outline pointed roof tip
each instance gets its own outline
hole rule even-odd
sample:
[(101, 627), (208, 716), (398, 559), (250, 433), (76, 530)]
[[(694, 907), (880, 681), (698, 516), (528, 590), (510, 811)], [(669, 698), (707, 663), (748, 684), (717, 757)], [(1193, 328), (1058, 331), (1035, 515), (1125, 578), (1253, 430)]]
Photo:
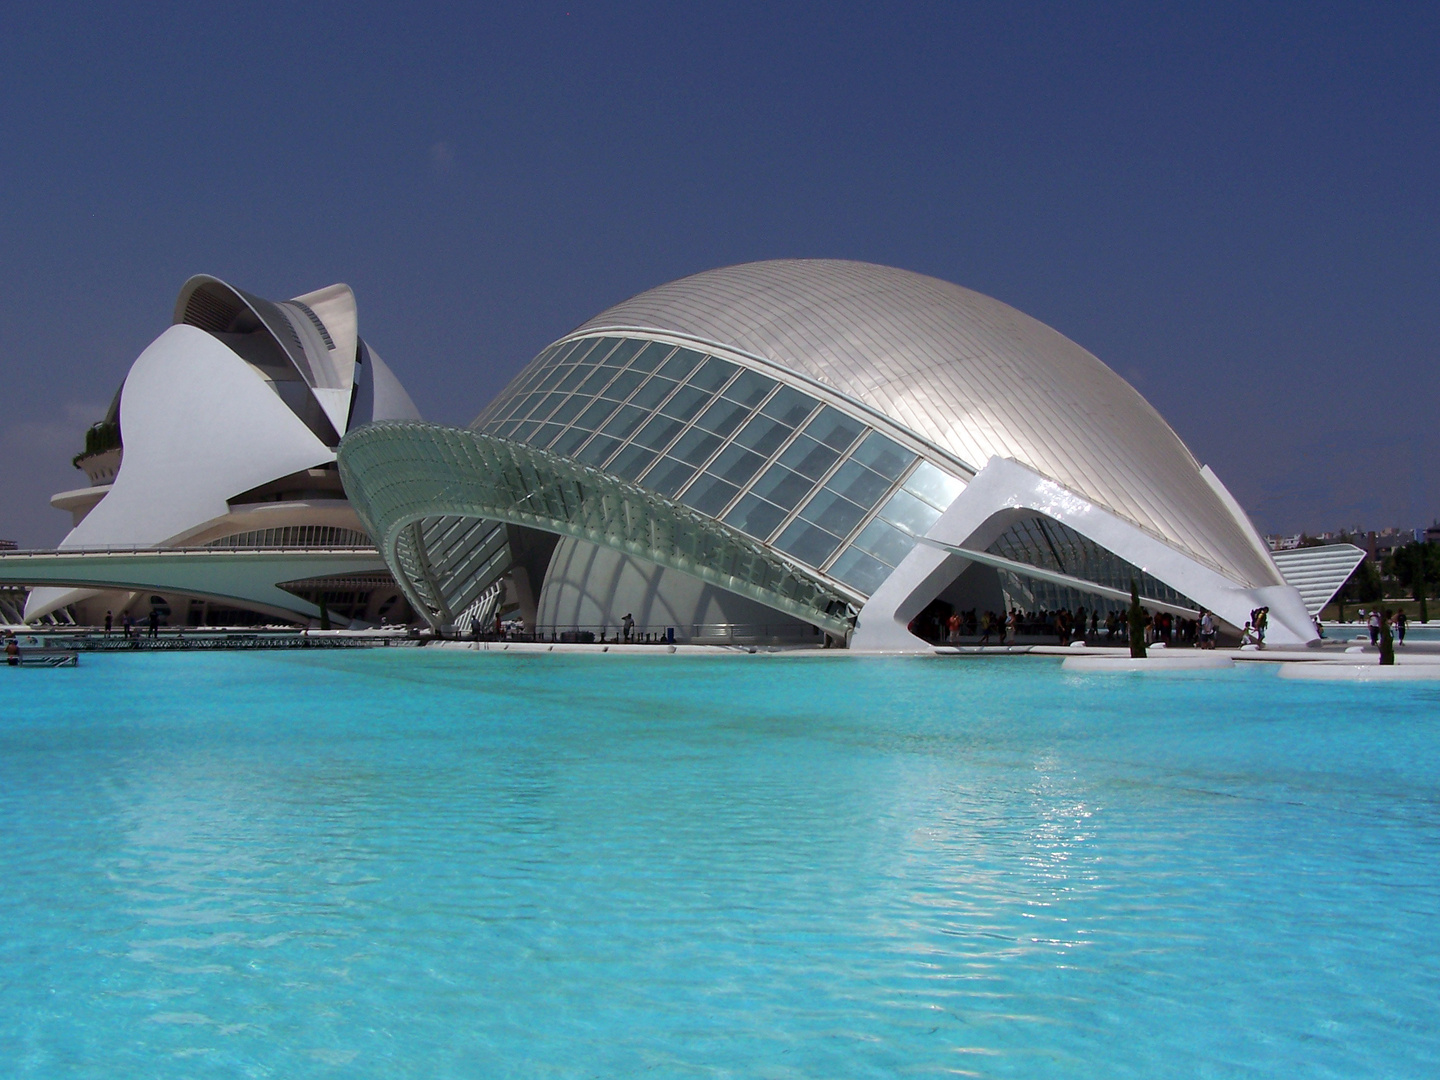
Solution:
[(296, 302), (303, 303), (315, 309), (319, 305), (325, 305), (338, 300), (354, 307), (356, 303), (354, 291), (349, 285), (340, 282), (290, 298)]

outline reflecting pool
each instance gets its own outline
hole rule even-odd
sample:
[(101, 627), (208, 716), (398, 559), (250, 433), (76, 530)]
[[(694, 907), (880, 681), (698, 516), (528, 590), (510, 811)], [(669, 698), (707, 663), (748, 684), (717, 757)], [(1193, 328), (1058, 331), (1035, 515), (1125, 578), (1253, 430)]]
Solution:
[(312, 654), (85, 656), (75, 671), (10, 670), (0, 680), (0, 1073), (24, 1077), (895, 1077), (1419, 1076), (1440, 1074), (1440, 686), (1289, 683), (1264, 667), (1170, 675), (1069, 676), (1053, 660), (481, 655), (400, 649)]

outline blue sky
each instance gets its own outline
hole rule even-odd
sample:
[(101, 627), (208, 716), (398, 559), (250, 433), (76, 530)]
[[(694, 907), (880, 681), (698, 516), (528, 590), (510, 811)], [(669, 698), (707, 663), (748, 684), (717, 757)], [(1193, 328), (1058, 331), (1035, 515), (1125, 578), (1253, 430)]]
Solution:
[(1437, 351), (1440, 338), (1440, 9), (1422, 5), (845, 5), (157, 5), (5, 5), (0, 15), (0, 361), (9, 400), (0, 424), (0, 534), (33, 545), (55, 543), (69, 524), (47, 496), (85, 481), (68, 463), (135, 357), (167, 324), (180, 283), (201, 271), (277, 299), (343, 280), (358, 292), (362, 333), (402, 377), (427, 419), (466, 424), (536, 350), (606, 306), (666, 280), (720, 265), (770, 257), (844, 257), (902, 266), (991, 294), (1058, 328), (1133, 381), (1266, 530), (1423, 524), (1440, 514)]

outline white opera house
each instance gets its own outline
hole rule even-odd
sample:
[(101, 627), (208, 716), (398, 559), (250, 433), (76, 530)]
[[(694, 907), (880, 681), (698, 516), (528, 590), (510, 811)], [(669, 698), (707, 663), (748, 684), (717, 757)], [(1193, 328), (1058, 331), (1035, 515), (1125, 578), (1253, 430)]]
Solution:
[(466, 429), (390, 419), (352, 429), (340, 445), (339, 468), (346, 492), (416, 613), (438, 629), (464, 629), (509, 608), (546, 637), (616, 630), (629, 615), (639, 631), (690, 641), (842, 642), (859, 651), (912, 651), (927, 648), (908, 628), (932, 604), (992, 610), (1122, 605), (1135, 583), (1145, 607), (1193, 617), (1204, 607), (1238, 630), (1256, 607), (1269, 608), (1270, 642), (1295, 645), (1316, 640), (1312, 617), (1354, 565), (1302, 590), (1289, 580), (1227, 488), (1134, 388), (1084, 348), (999, 300), (901, 269), (845, 261), (784, 259), (713, 270), (657, 287), (598, 314), (543, 350)]
[(87, 432), (86, 449), (75, 459), (90, 484), (52, 497), (52, 505), (73, 514), (73, 528), (54, 552), (13, 554), (0, 565), (5, 580), (33, 585), (24, 612), (27, 622), (64, 612), (80, 623), (99, 624), (108, 611), (117, 623), (125, 612), (141, 620), (157, 607), (171, 626), (265, 621), (306, 622), (334, 615), (338, 624), (408, 621), (412, 614), (346, 497), (336, 469), (336, 449), (348, 430), (375, 420), (419, 420), (417, 410), (392, 371), (358, 334), (356, 300), (349, 286), (335, 285), (282, 302), (266, 301), (209, 276), (196, 276), (181, 288), (171, 325), (135, 359), (104, 420)]

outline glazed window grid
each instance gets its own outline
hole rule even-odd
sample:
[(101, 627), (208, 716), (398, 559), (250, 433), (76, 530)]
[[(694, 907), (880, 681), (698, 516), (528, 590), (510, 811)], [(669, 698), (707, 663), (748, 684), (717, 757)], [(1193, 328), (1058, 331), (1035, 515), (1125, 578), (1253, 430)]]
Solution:
[(613, 335), (576, 339), (546, 349), (519, 378), (507, 396), (487, 409), (472, 426), (487, 433), (550, 450), (644, 486), (717, 519), (867, 596), (874, 591), (964, 484), (858, 418), (770, 375), (687, 346)]

